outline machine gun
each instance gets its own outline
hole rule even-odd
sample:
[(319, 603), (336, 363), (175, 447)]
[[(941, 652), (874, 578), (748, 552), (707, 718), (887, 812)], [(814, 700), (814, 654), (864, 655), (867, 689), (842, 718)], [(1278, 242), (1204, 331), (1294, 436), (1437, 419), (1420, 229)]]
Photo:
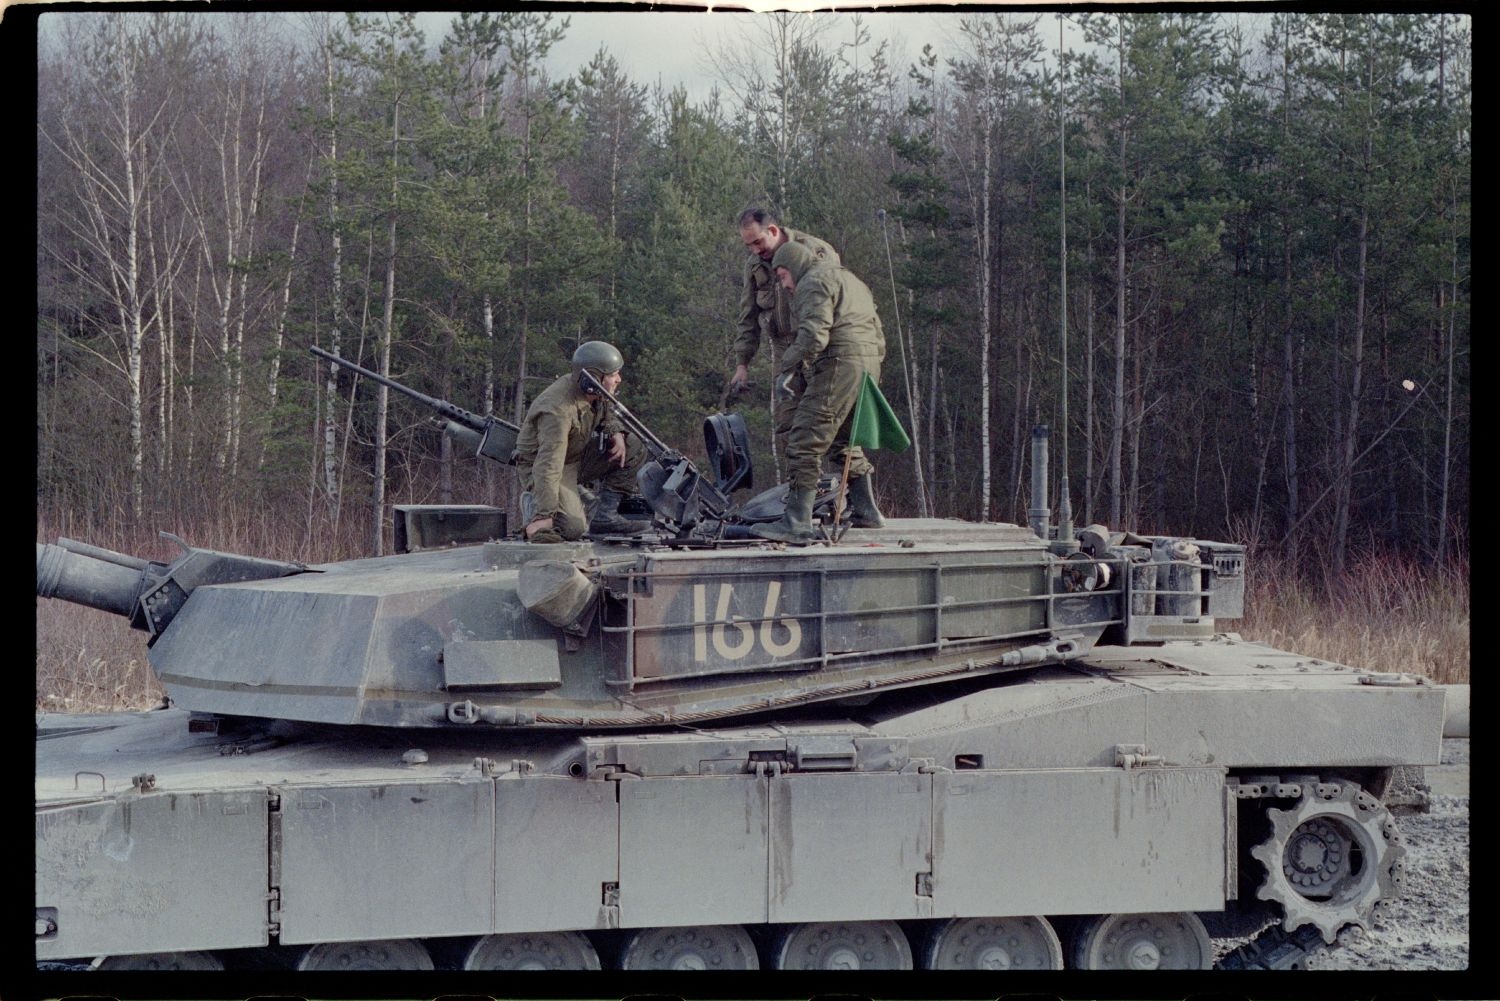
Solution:
[(309, 351), (313, 354), (356, 372), (380, 384), (384, 385), (426, 405), (447, 419), (445, 431), (464, 447), (472, 448), (477, 456), (488, 458), (503, 464), (511, 464), (520, 429), (515, 425), (491, 415), (477, 415), (450, 402), (429, 396), (381, 375), (316, 346), (310, 346)]
[[(586, 369), (579, 376), (579, 387), (608, 401), (627, 430), (640, 439), (651, 457), (637, 475), (642, 494), (663, 526), (680, 535), (701, 538), (751, 538), (747, 524), (778, 519), (784, 509), (784, 490), (776, 486), (736, 507), (729, 499), (732, 492), (752, 486), (752, 467), (747, 429), (740, 414), (726, 413), (711, 414), (704, 422), (705, 446), (713, 478), (704, 475), (690, 459), (661, 440)], [(310, 353), (347, 368), (425, 404), (446, 419), (445, 431), (475, 455), (511, 465), (520, 428), (492, 415), (477, 415), (452, 403), (422, 393), (318, 347), (309, 346)], [(818, 502), (814, 508), (828, 519), (832, 512), (834, 483), (820, 483)]]
[[(755, 539), (751, 524), (780, 520), (785, 509), (787, 485), (776, 485), (736, 505), (728, 500), (733, 491), (752, 487), (752, 466), (747, 429), (742, 416), (736, 413), (715, 413), (705, 418), (703, 430), (707, 457), (713, 479), (709, 480), (689, 459), (660, 440), (586, 369), (579, 375), (579, 387), (610, 402), (625, 428), (640, 438), (651, 457), (636, 476), (641, 491), (660, 523), (684, 536), (706, 541)], [(826, 474), (819, 479), (813, 510), (823, 525), (831, 525), (840, 486), (835, 478)]]
[(640, 439), (650, 456), (636, 476), (643, 495), (661, 522), (683, 534), (719, 534), (725, 527), (743, 521), (729, 499), (731, 491), (751, 486), (751, 468), (747, 435), (742, 418), (736, 414), (714, 414), (705, 420), (705, 445), (717, 478), (711, 482), (686, 456), (662, 441), (585, 368), (579, 375), (580, 389), (607, 400), (625, 428)]

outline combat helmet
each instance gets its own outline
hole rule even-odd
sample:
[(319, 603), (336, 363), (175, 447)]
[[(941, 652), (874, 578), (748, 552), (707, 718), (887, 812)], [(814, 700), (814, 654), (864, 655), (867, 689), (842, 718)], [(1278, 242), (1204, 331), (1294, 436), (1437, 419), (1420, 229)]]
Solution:
[(572, 364), (575, 372), (589, 371), (597, 378), (616, 373), (623, 368), (624, 360), (619, 350), (609, 343), (601, 341), (589, 341), (582, 344), (576, 349), (572, 357)]

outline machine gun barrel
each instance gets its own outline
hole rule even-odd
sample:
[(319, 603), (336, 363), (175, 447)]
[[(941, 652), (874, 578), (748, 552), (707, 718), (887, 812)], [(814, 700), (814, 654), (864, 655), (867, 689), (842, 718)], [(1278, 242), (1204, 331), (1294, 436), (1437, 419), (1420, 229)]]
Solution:
[[(475, 449), (475, 453), (502, 463), (509, 463), (520, 428), (515, 425), (490, 415), (481, 416), (447, 401), (427, 395), (316, 346), (309, 346), (309, 351), (313, 354), (356, 372), (380, 384), (397, 391), (425, 405), (447, 419), (449, 434), (464, 445)], [(483, 437), (478, 438), (455, 432), (455, 428), (477, 433)]]
[(487, 419), (447, 401), (429, 396), (316, 346), (310, 346), (309, 351), (313, 354), (345, 367), (422, 403), (460, 425), (475, 431), (484, 431)]
[(723, 521), (731, 506), (729, 499), (702, 474), (690, 460), (658, 438), (588, 370), (580, 371), (580, 386), (585, 392), (596, 394), (608, 401), (624, 426), (641, 440), (654, 461), (640, 473), (643, 492), (659, 515), (686, 528), (690, 528), (701, 520)]
[(653, 457), (660, 459), (664, 455), (677, 453), (663, 442), (598, 380), (585, 368), (580, 373), (580, 386), (586, 392), (599, 395), (609, 402), (623, 424), (646, 444)]

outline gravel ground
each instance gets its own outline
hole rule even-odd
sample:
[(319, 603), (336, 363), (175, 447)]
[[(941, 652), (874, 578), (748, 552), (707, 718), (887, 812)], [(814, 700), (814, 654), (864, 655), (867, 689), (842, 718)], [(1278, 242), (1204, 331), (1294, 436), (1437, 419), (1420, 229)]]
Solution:
[(1430, 813), (1397, 818), (1408, 843), (1406, 894), (1389, 907), (1370, 931), (1308, 961), (1310, 970), (1465, 970), (1469, 963), (1469, 797), (1435, 796)]
[[(1374, 927), (1361, 936), (1352, 936), (1339, 947), (1311, 958), (1310, 969), (1325, 970), (1435, 971), (1468, 969), (1470, 959), (1469, 902), (1470, 874), (1469, 798), (1465, 781), (1456, 785), (1463, 795), (1443, 794), (1454, 787), (1452, 769), (1433, 769), (1427, 778), (1434, 791), (1430, 812), (1396, 818), (1407, 844), (1405, 896), (1384, 910)], [(1468, 765), (1469, 739), (1450, 739), (1443, 741), (1443, 765)]]

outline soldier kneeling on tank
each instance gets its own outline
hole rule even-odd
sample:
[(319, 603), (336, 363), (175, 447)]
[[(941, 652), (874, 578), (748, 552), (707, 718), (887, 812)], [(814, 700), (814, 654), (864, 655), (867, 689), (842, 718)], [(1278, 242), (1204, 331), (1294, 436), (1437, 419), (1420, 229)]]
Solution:
[[(622, 382), (623, 356), (613, 345), (600, 341), (582, 343), (571, 358), (573, 371), (560, 377), (534, 400), (526, 414), (517, 439), (515, 462), (522, 486), (522, 521), (527, 542), (556, 543), (580, 539), (583, 535), (628, 534), (644, 530), (650, 523), (621, 517), (621, 502), (639, 495), (636, 477), (646, 454), (637, 438), (627, 434), (606, 400), (581, 388), (580, 375), (586, 370), (612, 394)], [(580, 484), (596, 485), (597, 505), (590, 519), (580, 493)]]

